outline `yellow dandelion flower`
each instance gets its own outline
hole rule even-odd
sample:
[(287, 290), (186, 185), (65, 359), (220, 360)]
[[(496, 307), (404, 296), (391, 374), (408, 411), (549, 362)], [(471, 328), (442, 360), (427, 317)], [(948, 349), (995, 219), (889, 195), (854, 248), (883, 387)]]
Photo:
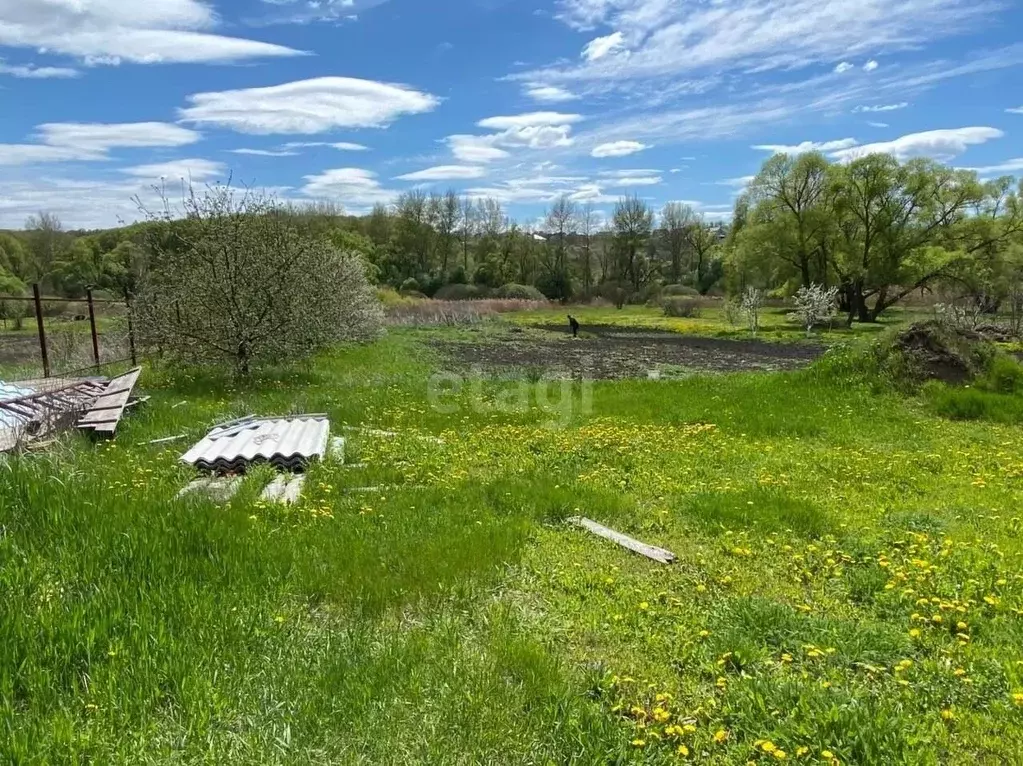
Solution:
[(677, 748), (677, 754), (684, 757), (688, 756), (690, 752), (688, 747), (684, 744), (680, 744)]
[(714, 742), (720, 744), (724, 743), (728, 737), (728, 732), (723, 729), (719, 729), (713, 736)]

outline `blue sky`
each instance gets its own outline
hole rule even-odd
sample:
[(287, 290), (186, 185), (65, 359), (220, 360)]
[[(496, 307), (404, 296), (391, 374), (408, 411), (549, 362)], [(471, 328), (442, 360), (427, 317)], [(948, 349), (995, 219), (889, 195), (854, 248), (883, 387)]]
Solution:
[(55, 211), (68, 228), (108, 226), (138, 218), (133, 195), (152, 205), (152, 186), (162, 180), (177, 195), (182, 176), (200, 184), (222, 179), (271, 189), (284, 200), (332, 199), (357, 213), (415, 186), (498, 197), (518, 220), (532, 223), (560, 193), (605, 212), (621, 194), (636, 193), (657, 207), (670, 200), (687, 201), (711, 219), (727, 217), (736, 193), (772, 152), (817, 148), (842, 161), (875, 149), (902, 157), (929, 156), (991, 175), (1023, 175), (1023, 5), (1016, 0), (305, 0), (0, 0), (0, 227), (18, 227), (37, 210)]

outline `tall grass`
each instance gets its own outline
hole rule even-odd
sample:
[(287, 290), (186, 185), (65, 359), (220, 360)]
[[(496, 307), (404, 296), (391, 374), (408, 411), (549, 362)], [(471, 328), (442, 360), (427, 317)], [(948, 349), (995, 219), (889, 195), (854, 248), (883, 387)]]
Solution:
[[(427, 380), (442, 363), (418, 338), (456, 330), (396, 330), (376, 345), (338, 349), (298, 369), (268, 370), (245, 385), (227, 376), (150, 368), (142, 383), (153, 401), (124, 420), (114, 443), (95, 445), (75, 436), (50, 452), (7, 459), (0, 472), (0, 763), (671, 763), (699, 758), (718, 763), (775, 762), (765, 743), (797, 762), (884, 763), (1013, 761), (1023, 749), (1021, 657), (1023, 594), (1019, 513), (1022, 438), (1016, 427), (942, 419), (887, 387), (880, 395), (834, 358), (797, 373), (594, 383), (592, 404), (553, 424), (535, 401), (524, 412), (478, 407), (467, 392), (452, 413), (431, 407)], [(192, 476), (173, 449), (141, 443), (179, 432), (198, 438), (213, 421), (248, 413), (328, 412), (337, 433), (344, 424), (393, 430), (393, 438), (348, 430), (349, 466), (328, 462), (309, 470), (303, 502), (288, 509), (259, 501), (261, 474), (252, 474), (229, 504), (173, 496)], [(678, 564), (664, 568), (563, 522), (583, 514), (678, 554)], [(481, 380), (480, 397), (495, 399), (505, 381)]]

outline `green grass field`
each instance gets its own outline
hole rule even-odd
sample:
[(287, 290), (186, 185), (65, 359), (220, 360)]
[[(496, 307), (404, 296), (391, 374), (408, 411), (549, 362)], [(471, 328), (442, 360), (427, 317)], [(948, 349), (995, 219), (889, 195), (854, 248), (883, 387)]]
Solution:
[[(1015, 424), (938, 417), (939, 393), (902, 397), (852, 373), (836, 352), (803, 371), (567, 384), (468, 379), (438, 395), (434, 372), (449, 368), (423, 340), (456, 330), (397, 330), (373, 346), (336, 350), (300, 368), (239, 383), (149, 370), (141, 383), (153, 400), (124, 422), (115, 442), (97, 446), (80, 439), (0, 463), (0, 763), (717, 763), (1012, 763), (1023, 753), (1023, 589), (1020, 499), (1023, 494), (1023, 436)], [(260, 503), (260, 471), (227, 506), (173, 496), (192, 477), (176, 456), (215, 421), (248, 413), (328, 412), (337, 433), (346, 425), (395, 430), (396, 438), (349, 431), (346, 463), (328, 462), (311, 469), (303, 502), (291, 509)], [(677, 553), (678, 563), (666, 568), (566, 524), (580, 514)], [(579, 311), (580, 320), (700, 329), (644, 311)], [(191, 438), (169, 447), (139, 443), (180, 432)], [(539, 324), (563, 319), (554, 312), (508, 319)]]

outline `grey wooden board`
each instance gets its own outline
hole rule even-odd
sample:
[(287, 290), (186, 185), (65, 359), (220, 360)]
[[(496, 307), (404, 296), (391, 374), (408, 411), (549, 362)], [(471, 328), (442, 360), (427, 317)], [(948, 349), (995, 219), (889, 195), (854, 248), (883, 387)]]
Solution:
[(141, 373), (141, 368), (135, 368), (127, 373), (110, 380), (103, 392), (93, 403), (92, 408), (78, 422), (78, 427), (82, 429), (92, 429), (97, 432), (113, 434), (122, 415), (127, 406), (132, 391)]
[(282, 502), (287, 482), (287, 476), (284, 474), (278, 474), (264, 489), (261, 495), (262, 500), (273, 502)]
[(667, 550), (641, 542), (589, 519), (580, 517), (573, 517), (568, 520), (575, 525), (603, 538), (611, 541), (627, 549), (663, 564), (673, 563), (676, 559), (676, 555)]
[(282, 501), (286, 504), (295, 504), (300, 498), (302, 489), (304, 485), (305, 477), (304, 473), (293, 477), (288, 483), (284, 491)]

